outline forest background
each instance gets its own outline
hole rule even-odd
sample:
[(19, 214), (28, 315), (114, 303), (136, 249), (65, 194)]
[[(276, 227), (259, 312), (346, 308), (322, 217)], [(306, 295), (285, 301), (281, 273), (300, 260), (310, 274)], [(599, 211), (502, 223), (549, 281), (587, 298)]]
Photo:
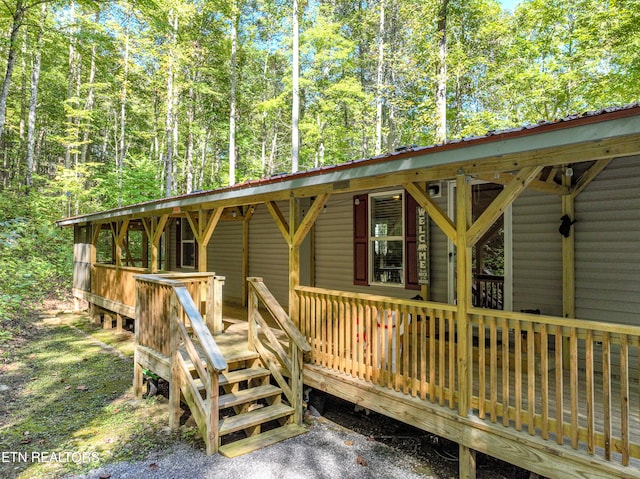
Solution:
[(320, 167), (389, 152), (406, 145), (426, 145), (606, 107), (631, 103), (640, 100), (640, 0), (522, 0), (506, 11), (497, 0), (159, 0), (110, 1), (2, 0), (0, 7), (0, 246), (0, 341), (10, 339), (20, 329), (18, 318), (48, 295), (67, 293), (72, 269), (71, 232), (54, 227), (55, 219), (161, 197), (208, 189), (285, 172)]

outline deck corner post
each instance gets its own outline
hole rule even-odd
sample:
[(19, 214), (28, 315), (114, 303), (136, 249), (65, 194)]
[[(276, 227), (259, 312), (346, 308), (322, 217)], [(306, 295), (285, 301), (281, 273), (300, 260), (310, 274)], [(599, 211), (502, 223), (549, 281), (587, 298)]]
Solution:
[(134, 367), (133, 386), (135, 399), (138, 400), (142, 398), (143, 376), (142, 368), (139, 362), (139, 354), (138, 350), (140, 334), (140, 320), (142, 309), (142, 292), (139, 281), (136, 281), (136, 302), (135, 307), (134, 330)]
[(262, 278), (254, 277), (247, 277), (248, 289), (248, 348), (251, 352), (256, 350), (254, 341), (256, 324), (255, 326), (255, 315), (258, 311), (258, 299), (257, 294), (253, 286), (253, 283), (258, 282), (262, 282)]
[(214, 370), (209, 370), (209, 388), (208, 392), (209, 396), (207, 403), (207, 424), (206, 439), (205, 437), (207, 455), (217, 454), (220, 445), (219, 424), (219, 378), (218, 373)]
[(217, 335), (222, 333), (224, 329), (223, 327), (222, 312), (223, 303), (222, 296), (222, 288), (225, 283), (225, 277), (221, 276), (212, 276), (207, 281), (206, 302), (207, 306), (205, 322), (213, 335)]
[(476, 451), (464, 445), (460, 444), (459, 447), (459, 475), (460, 479), (476, 479)]
[(174, 430), (178, 428), (180, 424), (180, 399), (181, 379), (179, 361), (179, 345), (180, 339), (178, 325), (178, 300), (172, 291), (170, 302), (170, 315), (169, 319), (170, 325), (170, 336), (169, 340), (170, 346), (170, 368), (171, 374), (169, 388), (169, 424), (171, 429)]

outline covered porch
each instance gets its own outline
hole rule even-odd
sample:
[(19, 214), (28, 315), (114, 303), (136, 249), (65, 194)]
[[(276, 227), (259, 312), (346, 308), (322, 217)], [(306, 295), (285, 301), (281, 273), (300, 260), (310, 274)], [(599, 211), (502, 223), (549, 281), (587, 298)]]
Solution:
[[(301, 382), (460, 443), (460, 477), (475, 477), (475, 452), (485, 453), (547, 477), (639, 477), (640, 380), (638, 376), (640, 333), (636, 300), (617, 300), (616, 309), (591, 307), (586, 318), (576, 313), (589, 300), (576, 296), (582, 281), (604, 266), (594, 263), (585, 269), (576, 264), (576, 199), (614, 162), (625, 171), (636, 172), (640, 150), (640, 117), (636, 108), (524, 130), (422, 150), (408, 151), (336, 167), (145, 204), (68, 220), (87, 241), (78, 250), (78, 271), (91, 272), (76, 293), (99, 307), (141, 319), (147, 309), (129, 293), (135, 290), (135, 275), (144, 272), (153, 274), (173, 269), (170, 245), (177, 242), (167, 225), (176, 219), (187, 222), (194, 236), (194, 277), (216, 269), (207, 260), (230, 241), (208, 242), (225, 221), (239, 225), (233, 238), (241, 254), (233, 273), (242, 279), (234, 284), (243, 305), (251, 305), (247, 277), (262, 274), (269, 289), (280, 281), (285, 285), (278, 301), (311, 349), (303, 361)], [(365, 192), (372, 197), (385, 187), (412, 199), (424, 210), (440, 244), (450, 244), (452, 253), (442, 258), (431, 282), (419, 285), (421, 300), (413, 300), (394, 264), (387, 268), (394, 276), (364, 275), (356, 283), (341, 273), (346, 262), (324, 243), (336, 242), (345, 215)], [(519, 262), (505, 278), (497, 293), (480, 293), (482, 276), (474, 272), (474, 249), (508, 209), (527, 194), (519, 220), (542, 208), (541, 197), (558, 199), (557, 221), (566, 216), (569, 222), (565, 233), (554, 228), (553, 286), (542, 268), (528, 265), (526, 282), (518, 265), (542, 261), (538, 257), (515, 258)], [(224, 330), (222, 318), (224, 291), (232, 282), (227, 279), (216, 294), (211, 283), (189, 291), (213, 338)], [(259, 213), (271, 221), (280, 241), (276, 252), (273, 240), (259, 242), (265, 256), (280, 254), (277, 274), (252, 258), (250, 226)], [(128, 227), (138, 224), (148, 252), (142, 271), (125, 252)], [(474, 184), (477, 180), (500, 185), (500, 191), (479, 215), (473, 214)], [(95, 255), (101, 230), (112, 236), (116, 258), (111, 265), (99, 265)], [(627, 221), (633, 228), (620, 230), (629, 263), (637, 264), (636, 217)], [(429, 191), (433, 181), (453, 184), (450, 211)], [(448, 266), (455, 296), (447, 302), (437, 283)], [(533, 306), (514, 308), (508, 298), (531, 297)], [(553, 305), (554, 315), (536, 305), (545, 301)], [(403, 268), (411, 268), (417, 258), (408, 256)], [(289, 343), (274, 333), (285, 352)], [(620, 189), (621, 177), (610, 183), (621, 191), (636, 191)], [(512, 311), (541, 309), (542, 314)], [(274, 324), (260, 324), (263, 334)], [(583, 216), (579, 224), (587, 224), (591, 217)], [(629, 284), (638, 279), (626, 272)], [(588, 253), (579, 259), (589, 263)], [(587, 272), (577, 279), (576, 271)]]

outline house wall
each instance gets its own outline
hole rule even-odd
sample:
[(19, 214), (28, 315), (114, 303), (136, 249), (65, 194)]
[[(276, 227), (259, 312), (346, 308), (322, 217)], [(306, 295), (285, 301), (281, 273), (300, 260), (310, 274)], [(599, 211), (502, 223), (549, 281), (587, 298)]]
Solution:
[(512, 206), (513, 248), (513, 311), (541, 309), (541, 314), (562, 316), (562, 255), (561, 236), (558, 231), (561, 215), (561, 199), (557, 196), (527, 190), (516, 199)]
[(242, 296), (242, 221), (237, 220), (235, 221), (220, 221), (216, 227), (207, 248), (207, 270), (215, 272), (217, 276), (225, 276), (225, 283), (223, 287), (223, 299), (234, 302), (241, 302)]
[[(330, 198), (324, 211), (318, 217), (315, 228), (315, 286), (322, 288), (406, 298), (411, 298), (420, 292), (416, 290), (409, 290), (402, 287), (377, 285), (365, 286), (358, 286), (353, 284), (353, 193), (346, 194), (335, 194)], [(430, 235), (433, 249), (430, 256), (430, 265), (432, 282), (431, 287), (430, 300), (447, 302), (446, 264), (447, 260), (446, 245), (446, 239), (443, 233), (430, 222)], [(438, 200), (446, 202), (446, 197)]]
[(74, 228), (74, 235), (73, 284), (73, 288), (85, 291), (90, 291), (91, 287), (91, 226), (76, 226)]
[(575, 209), (576, 221), (574, 227), (576, 242), (576, 316), (580, 318), (640, 325), (640, 157), (615, 159), (576, 199)]
[[(249, 276), (255, 276), (262, 277), (266, 285), (275, 297), (286, 310), (288, 306), (288, 280), (289, 262), (288, 247), (283, 236), (265, 205), (261, 204), (257, 206), (249, 224)], [(289, 211), (288, 202), (278, 202), (278, 206), (284, 218), (288, 220)]]

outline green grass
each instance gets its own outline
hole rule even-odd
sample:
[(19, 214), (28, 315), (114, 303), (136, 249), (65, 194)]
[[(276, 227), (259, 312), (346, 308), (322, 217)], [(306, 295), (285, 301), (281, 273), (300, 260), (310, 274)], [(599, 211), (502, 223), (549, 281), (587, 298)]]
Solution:
[(179, 434), (169, 432), (167, 401), (161, 397), (135, 402), (132, 392), (133, 362), (102, 347), (96, 339), (110, 343), (129, 356), (132, 352), (131, 335), (118, 335), (114, 332), (103, 332), (76, 315), (49, 322), (58, 324), (40, 325), (26, 337), (0, 343), (0, 385), (10, 389), (0, 392), (0, 478), (54, 478), (65, 474), (85, 471), (113, 461), (142, 459), (151, 451), (165, 448), (175, 442), (189, 437), (189, 430)]

